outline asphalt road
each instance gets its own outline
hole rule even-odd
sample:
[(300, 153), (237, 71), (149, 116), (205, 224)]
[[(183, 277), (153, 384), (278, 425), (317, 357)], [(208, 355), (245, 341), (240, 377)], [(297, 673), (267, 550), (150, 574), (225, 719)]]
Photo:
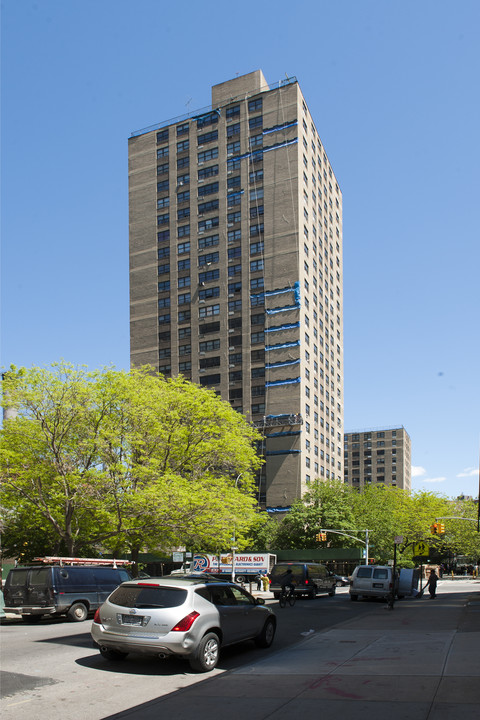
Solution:
[(347, 588), (338, 588), (335, 597), (322, 596), (314, 600), (300, 599), (294, 607), (279, 608), (277, 601), (267, 601), (275, 609), (278, 622), (276, 638), (270, 650), (259, 649), (251, 642), (225, 649), (222, 653), (218, 667), (210, 674), (194, 674), (186, 661), (153, 659), (141, 656), (130, 656), (121, 663), (106, 662), (92, 645), (90, 631), (91, 619), (81, 623), (71, 623), (64, 620), (44, 620), (31, 626), (17, 619), (2, 623), (0, 630), (1, 648), (1, 689), (0, 712), (3, 720), (66, 720), (99, 720), (136, 705), (176, 691), (217, 674), (256, 662), (261, 654), (270, 653), (297, 643), (309, 635), (363, 614), (368, 615), (374, 608), (371, 601), (351, 603)]

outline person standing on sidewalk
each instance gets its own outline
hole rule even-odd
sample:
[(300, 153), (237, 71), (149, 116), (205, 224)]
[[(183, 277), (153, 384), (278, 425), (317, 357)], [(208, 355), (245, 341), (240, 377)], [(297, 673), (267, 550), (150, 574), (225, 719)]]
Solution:
[(434, 569), (432, 569), (430, 573), (429, 578), (427, 584), (428, 590), (430, 595), (430, 599), (435, 599), (436, 595), (436, 590), (438, 578)]

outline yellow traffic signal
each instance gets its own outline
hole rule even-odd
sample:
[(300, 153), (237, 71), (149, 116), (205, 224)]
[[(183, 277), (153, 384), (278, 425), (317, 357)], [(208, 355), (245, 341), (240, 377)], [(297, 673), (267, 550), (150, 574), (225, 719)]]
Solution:
[(431, 534), (437, 534), (438, 530), (438, 525), (439, 524), (435, 523), (430, 527)]
[(322, 539), (322, 535), (321, 533), (317, 533), (315, 537), (316, 537), (317, 542), (320, 542)]
[(437, 533), (440, 534), (445, 534), (445, 525), (442, 523), (437, 523)]
[(324, 531), (322, 534), (321, 532), (321, 539), (322, 541), (326, 541), (327, 539), (327, 535)]

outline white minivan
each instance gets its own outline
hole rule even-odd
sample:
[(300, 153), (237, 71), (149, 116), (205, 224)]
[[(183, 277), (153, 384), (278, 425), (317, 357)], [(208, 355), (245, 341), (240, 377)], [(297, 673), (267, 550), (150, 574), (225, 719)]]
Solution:
[[(362, 565), (356, 567), (351, 577), (351, 582), (349, 590), (351, 600), (356, 601), (359, 596), (384, 598), (385, 599), (392, 593), (394, 584), (392, 567), (388, 566), (370, 565)], [(395, 594), (398, 589), (398, 574), (395, 583)]]

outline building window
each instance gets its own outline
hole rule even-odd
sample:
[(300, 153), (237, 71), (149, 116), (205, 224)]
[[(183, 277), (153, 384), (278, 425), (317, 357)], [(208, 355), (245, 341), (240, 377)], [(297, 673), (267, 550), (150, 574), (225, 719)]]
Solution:
[(190, 225), (186, 225), (182, 226), (177, 227), (177, 236), (178, 238), (191, 236), (190, 235)]
[(263, 137), (262, 133), (257, 135), (249, 138), (249, 145), (250, 149), (257, 147), (263, 146)]
[(265, 342), (264, 331), (259, 331), (261, 332), (255, 332), (251, 333), (251, 342), (252, 344), (263, 343)]
[(235, 136), (236, 135), (240, 134), (240, 123), (237, 123), (227, 126), (227, 130), (226, 134), (227, 138), (231, 138)]
[(250, 271), (253, 272), (262, 271), (264, 268), (264, 263), (263, 259), (258, 259), (260, 260), (255, 260), (250, 262)]
[(159, 324), (170, 324), (171, 320), (171, 318), (170, 314), (163, 314), (158, 317), (158, 320)]
[(188, 240), (187, 242), (179, 243), (177, 249), (178, 254), (182, 254), (190, 252), (190, 243)]
[(178, 305), (185, 304), (189, 304), (191, 301), (191, 294), (189, 293), (185, 293), (183, 294), (179, 294), (178, 297)]
[(184, 156), (186, 157), (178, 158), (177, 161), (177, 169), (180, 169), (184, 168), (189, 167), (189, 156)]
[(181, 203), (187, 201), (189, 201), (190, 197), (190, 191), (188, 190), (189, 191), (184, 191), (177, 194), (177, 203)]
[(214, 182), (199, 187), (198, 190), (198, 195), (199, 197), (203, 197), (207, 195), (217, 193), (219, 188), (219, 184), (218, 182)]
[(256, 111), (261, 110), (263, 106), (263, 99), (261, 98), (255, 98), (257, 99), (253, 99), (248, 102), (248, 109), (249, 113)]
[(167, 281), (159, 282), (158, 285), (158, 292), (162, 292), (169, 291), (170, 289), (170, 282), (168, 279)]
[(160, 298), (158, 301), (158, 307), (161, 308), (169, 308), (170, 306), (170, 297), (166, 297), (164, 298)]
[(177, 210), (177, 220), (180, 221), (183, 219), (190, 217), (190, 209), (189, 207), (185, 207)]
[(198, 172), (198, 180), (200, 181), (205, 179), (211, 177), (217, 176), (219, 172), (219, 165), (213, 165), (208, 167), (199, 169)]
[(218, 147), (216, 147), (198, 153), (198, 163), (201, 163), (210, 160), (218, 158)]
[(242, 287), (242, 283), (239, 281), (233, 283), (229, 283), (228, 288), (228, 294), (231, 295), (237, 294), (241, 292)]
[(157, 132), (156, 137), (157, 143), (166, 142), (168, 141), (169, 137), (169, 128), (166, 128), (162, 130)]
[(228, 306), (229, 312), (237, 312), (241, 311), (242, 306), (242, 302), (241, 299), (237, 299), (239, 300), (231, 300), (228, 302)]
[(178, 288), (190, 287), (191, 281), (190, 283), (191, 279), (189, 275), (184, 277), (179, 277), (178, 280)]
[(260, 128), (263, 127), (263, 116), (261, 115), (249, 119), (249, 129), (252, 130), (256, 128)]
[(164, 208), (169, 207), (170, 203), (170, 198), (168, 197), (163, 197), (165, 198), (158, 199), (157, 202), (157, 209), (161, 209)]
[(236, 105), (230, 107), (226, 109), (225, 114), (226, 119), (229, 120), (233, 119), (240, 116), (240, 105)]
[(205, 230), (209, 230), (219, 226), (219, 217), (213, 217), (215, 218), (210, 218), (206, 220), (200, 221), (199, 220), (198, 227), (198, 231), (200, 232), (204, 232)]
[(199, 318), (203, 318), (218, 315), (220, 314), (220, 304), (214, 304), (216, 305), (211, 305), (199, 308)]
[(189, 150), (189, 139), (178, 142), (177, 143), (177, 153), (183, 152)]
[(209, 142), (216, 141), (218, 138), (218, 130), (215, 130), (198, 136), (197, 139), (197, 145), (200, 146), (204, 144)]
[(215, 111), (201, 117), (197, 118), (197, 130), (207, 126), (218, 123), (219, 115)]
[(241, 160), (238, 158), (227, 159), (227, 170), (228, 172), (232, 172), (238, 170), (240, 170), (241, 166)]
[(183, 310), (178, 312), (178, 322), (181, 323), (186, 322), (190, 322), (191, 320), (191, 311), (189, 310)]
[(189, 133), (189, 123), (187, 122), (177, 126), (176, 131), (177, 138), (178, 137)]
[(170, 237), (170, 232), (169, 230), (165, 230), (157, 233), (157, 241), (160, 242), (164, 242), (169, 241)]
[(215, 270), (210, 270), (206, 272), (199, 273), (199, 283), (202, 284), (219, 279), (220, 274), (219, 269), (213, 269)]
[(259, 277), (261, 278), (255, 278), (250, 280), (250, 290), (253, 291), (259, 290), (264, 288), (264, 281), (263, 277)]
[(264, 242), (262, 241), (258, 241), (260, 242), (252, 243), (250, 246), (250, 255), (263, 254), (264, 248)]
[(168, 192), (169, 190), (169, 181), (168, 179), (157, 183), (157, 192)]
[(191, 361), (187, 361), (179, 363), (179, 372), (190, 371), (192, 366), (192, 365)]
[(229, 230), (227, 234), (228, 242), (230, 243), (241, 240), (241, 229), (236, 229), (234, 230)]
[(198, 206), (198, 213), (199, 215), (216, 210), (218, 210), (219, 206), (219, 201), (218, 199), (214, 199), (200, 204)]
[(219, 243), (219, 235), (211, 235), (203, 238), (199, 238), (198, 245), (199, 251), (209, 247), (217, 246)]
[(241, 268), (242, 270), (241, 264), (237, 264), (230, 266), (228, 269), (228, 276), (229, 278), (234, 277), (237, 275), (241, 274)]
[(240, 245), (235, 247), (231, 248), (228, 249), (228, 259), (230, 260), (239, 257), (241, 257), (242, 253), (242, 249)]
[(190, 337), (191, 335), (191, 329), (190, 327), (186, 327), (184, 328), (180, 328), (178, 332), (178, 336), (179, 340), (185, 339)]
[(260, 235), (263, 235), (264, 231), (264, 223), (258, 223), (260, 224), (251, 225), (250, 228), (250, 237), (256, 237)]
[(236, 154), (240, 152), (240, 141), (235, 141), (227, 144), (227, 156)]
[(198, 291), (199, 293), (199, 300), (207, 300), (217, 298), (220, 296), (220, 288), (217, 286)]
[(191, 345), (189, 344), (179, 345), (179, 354), (180, 356), (189, 355), (191, 354)]
[(170, 265), (169, 263), (167, 264), (159, 265), (158, 268), (158, 274), (160, 275), (165, 274), (170, 272)]
[(165, 164), (158, 165), (157, 168), (157, 175), (161, 175), (165, 174), (169, 172), (169, 164), (167, 163), (163, 163)]
[(227, 218), (227, 223), (229, 224), (233, 224), (241, 221), (241, 211), (237, 211), (232, 213), (228, 213)]
[(263, 215), (264, 213), (264, 206), (262, 205), (258, 205), (260, 206), (250, 208), (250, 219), (253, 219)]
[(216, 340), (211, 340), (199, 343), (199, 351), (202, 352), (207, 352), (220, 349), (220, 339), (214, 339)]
[(198, 263), (199, 267), (212, 263), (217, 263), (219, 259), (219, 253), (217, 252), (213, 252), (215, 253), (211, 253), (204, 255), (198, 257)]
[(169, 150), (168, 146), (166, 147), (157, 149), (157, 159), (164, 158), (169, 156)]

